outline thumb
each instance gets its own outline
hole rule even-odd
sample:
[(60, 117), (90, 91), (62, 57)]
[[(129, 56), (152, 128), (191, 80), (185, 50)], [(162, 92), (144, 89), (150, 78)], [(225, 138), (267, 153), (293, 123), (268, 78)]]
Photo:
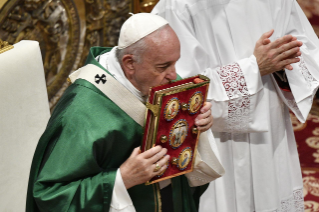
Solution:
[(267, 38), (263, 40), (262, 44), (265, 45), (267, 45), (272, 42)]
[(260, 39), (263, 44), (264, 40), (270, 38), (274, 32), (274, 29), (271, 29), (271, 30), (263, 34)]

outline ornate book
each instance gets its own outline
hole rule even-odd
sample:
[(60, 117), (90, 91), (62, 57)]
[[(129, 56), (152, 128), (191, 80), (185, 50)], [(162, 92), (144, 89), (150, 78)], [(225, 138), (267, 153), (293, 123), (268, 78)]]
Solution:
[(206, 76), (200, 75), (151, 88), (150, 91), (150, 96), (146, 104), (147, 108), (145, 122), (145, 129), (141, 148), (143, 152), (157, 145), (161, 145), (163, 147), (168, 149), (168, 155), (170, 155), (170, 160), (166, 165), (166, 169), (161, 173), (150, 180), (147, 184), (155, 183), (167, 179), (187, 173), (192, 171), (196, 155), (197, 144), (200, 132), (197, 129), (194, 123), (195, 119), (200, 112), (200, 110), (206, 100), (207, 92), (210, 80)]

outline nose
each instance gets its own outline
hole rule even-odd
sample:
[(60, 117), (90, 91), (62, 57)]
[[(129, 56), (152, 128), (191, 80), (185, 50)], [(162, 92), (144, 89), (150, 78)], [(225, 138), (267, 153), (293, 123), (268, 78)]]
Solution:
[(168, 71), (168, 72), (166, 76), (167, 79), (171, 81), (172, 80), (176, 80), (177, 76), (177, 75), (176, 71), (175, 66), (172, 66)]

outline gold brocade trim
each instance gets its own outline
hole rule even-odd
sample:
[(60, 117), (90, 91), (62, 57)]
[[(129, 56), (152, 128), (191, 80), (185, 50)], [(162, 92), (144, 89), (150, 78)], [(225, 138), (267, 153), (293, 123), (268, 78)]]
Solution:
[(154, 105), (148, 102), (146, 102), (146, 105), (147, 109), (151, 110), (152, 111), (154, 116), (156, 117), (159, 116), (160, 108), (161, 107), (157, 104), (158, 105)]
[(154, 207), (154, 212), (162, 212), (162, 205), (161, 198), (160, 189), (158, 184), (153, 184), (154, 196), (154, 203), (155, 209)]
[(14, 46), (10, 45), (8, 42), (4, 41), (3, 42), (0, 38), (0, 54), (14, 48)]
[[(152, 182), (148, 181), (144, 184), (146, 185), (149, 185), (157, 183), (161, 181), (163, 181), (167, 179), (169, 179), (182, 175), (186, 174), (193, 171), (193, 167), (191, 167), (191, 169), (177, 173), (163, 178), (161, 178), (157, 180), (151, 181)], [(194, 161), (193, 159), (192, 164), (194, 164), (195, 159)]]

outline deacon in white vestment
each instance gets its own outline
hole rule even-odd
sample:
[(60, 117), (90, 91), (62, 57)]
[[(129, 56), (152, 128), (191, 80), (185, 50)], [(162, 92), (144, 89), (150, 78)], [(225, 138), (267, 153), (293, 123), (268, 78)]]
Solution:
[[(318, 39), (296, 0), (161, 0), (152, 12), (166, 18), (177, 34), (181, 43), (181, 57), (176, 66), (177, 72), (183, 77), (188, 77), (199, 73), (203, 73), (212, 79), (208, 98), (212, 99), (212, 113), (215, 121), (212, 129), (216, 138), (222, 164), (225, 168), (226, 174), (212, 183), (201, 199), (200, 211), (208, 212), (285, 212), (304, 211), (301, 172), (295, 140), (289, 114), (289, 109), (293, 111), (300, 121), (305, 121), (312, 105), (312, 101), (319, 84), (319, 44)], [(292, 35), (304, 44), (300, 48), (301, 55), (299, 62), (291, 64), (293, 70), (284, 69), (289, 83), (288, 89), (281, 89), (273, 74), (261, 76), (259, 67), (254, 52), (256, 43), (264, 33), (274, 29), (270, 42), (285, 35)]]

